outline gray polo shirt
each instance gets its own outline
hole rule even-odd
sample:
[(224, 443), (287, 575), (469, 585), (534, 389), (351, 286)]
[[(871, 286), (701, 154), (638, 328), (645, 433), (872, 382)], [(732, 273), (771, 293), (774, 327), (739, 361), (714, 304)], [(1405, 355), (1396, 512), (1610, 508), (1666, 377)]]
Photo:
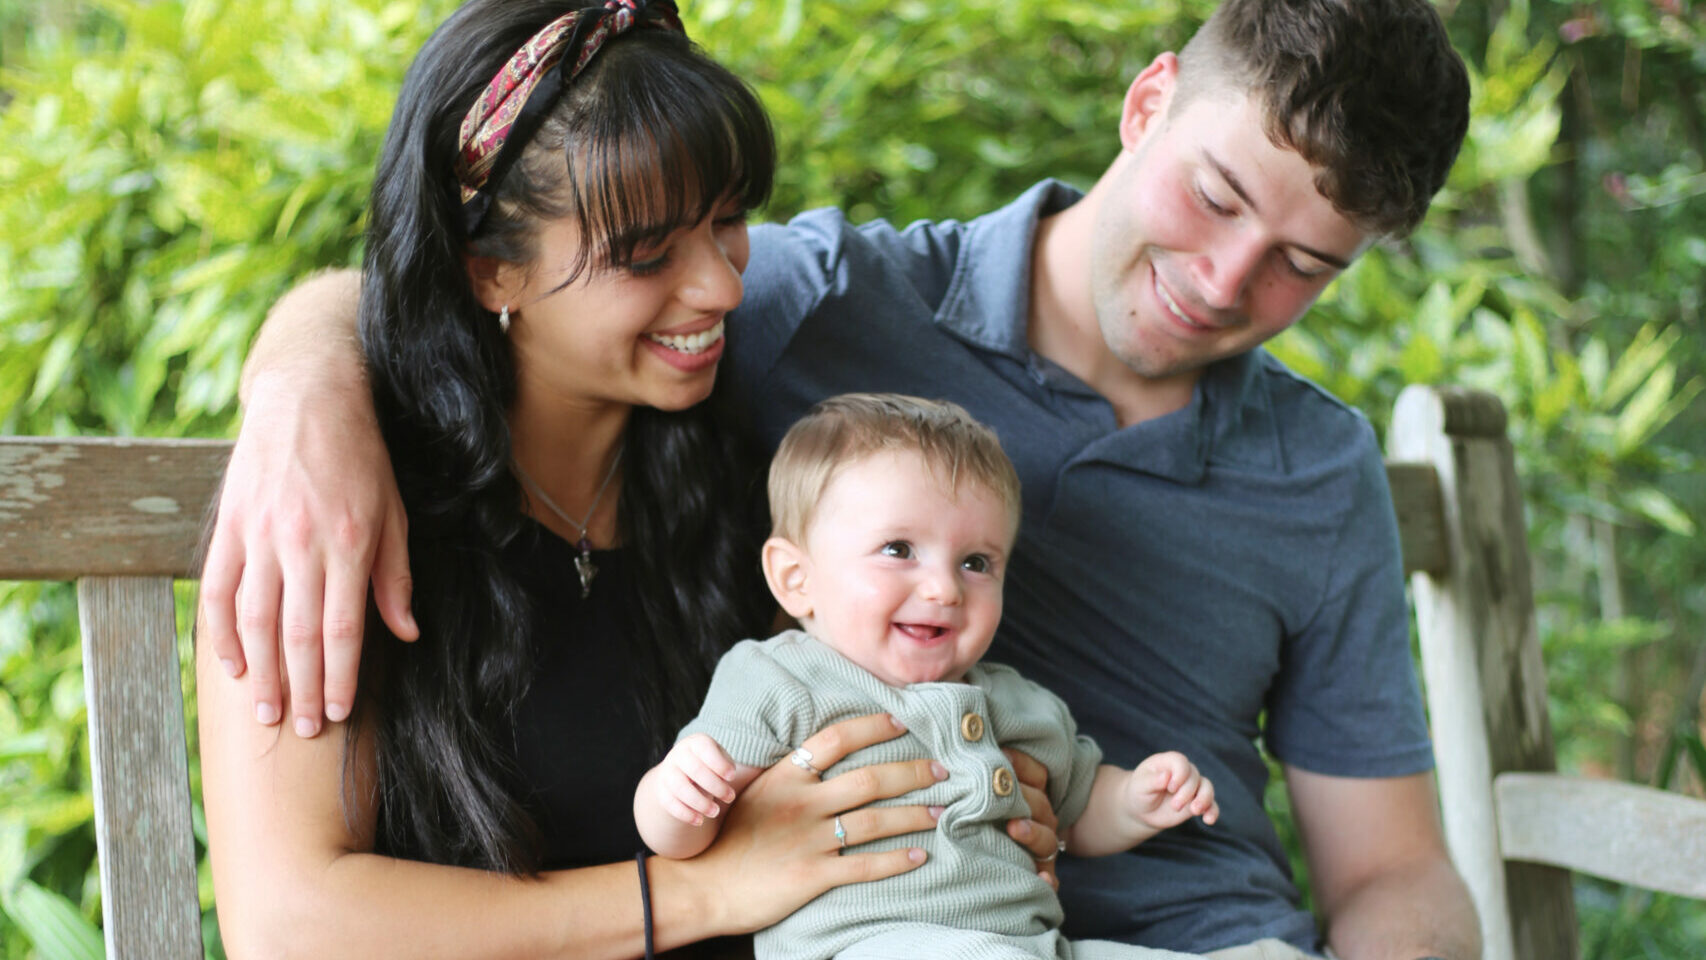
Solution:
[(825, 396), (856, 390), (893, 391), (956, 401), (997, 432), (1023, 482), (1024, 519), (1007, 578), (1005, 618), (989, 656), (1058, 694), (1112, 763), (1130, 767), (1157, 750), (1181, 749), (1214, 780), (1224, 816), (1211, 828), (1194, 821), (1124, 854), (1060, 865), (1066, 934), (1199, 952), (1273, 936), (1313, 951), (1321, 946), (1262, 802), (1267, 773), (1257, 741), (1286, 763), (1327, 775), (1381, 777), (1427, 771), (1432, 759), (1410, 652), (1397, 532), (1380, 452), (1367, 420), (1260, 350), (1209, 367), (1185, 409), (1121, 430), (1110, 403), (1074, 376), (1028, 348), (1026, 332), (1030, 256), (1036, 221), (1077, 201), (1075, 190), (1046, 180), (1006, 207), (970, 222), (849, 225), (838, 210), (809, 211), (787, 225), (754, 228), (744, 304), (731, 321), (723, 389), (772, 449), (796, 417)]

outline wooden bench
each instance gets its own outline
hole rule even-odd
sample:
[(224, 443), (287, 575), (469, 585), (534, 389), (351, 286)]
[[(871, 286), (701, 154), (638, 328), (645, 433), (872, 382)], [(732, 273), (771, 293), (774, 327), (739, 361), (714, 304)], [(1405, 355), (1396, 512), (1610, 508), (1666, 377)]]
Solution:
[[(1490, 394), (1412, 386), (1400, 399), (1391, 432), (1388, 468), (1414, 594), (1448, 844), (1481, 912), (1487, 960), (1573, 960), (1579, 955), (1569, 869), (1647, 887), (1706, 899), (1706, 802), (1626, 784), (1580, 780), (1556, 775), (1519, 490), (1502, 407)], [(108, 958), (198, 957), (202, 949), (171, 580), (196, 576), (193, 554), (230, 445), (222, 441), (0, 438), (0, 580), (76, 580), (80, 610)]]

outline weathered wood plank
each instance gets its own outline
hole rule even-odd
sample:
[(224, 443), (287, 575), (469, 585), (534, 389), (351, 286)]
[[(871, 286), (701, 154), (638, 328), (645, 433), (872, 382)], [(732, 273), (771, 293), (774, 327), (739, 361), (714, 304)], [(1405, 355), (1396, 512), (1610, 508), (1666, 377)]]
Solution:
[(220, 482), (231, 444), (218, 440), (0, 437), (0, 580), (70, 580), (85, 576), (195, 576), (194, 554), (207, 509)]
[(1401, 538), (1401, 545), (1406, 575), (1422, 572), (1445, 574), (1449, 560), (1437, 468), (1431, 463), (1415, 463), (1388, 461), (1386, 467)]
[(1566, 868), (1645, 888), (1706, 900), (1706, 801), (1623, 782), (1584, 779), (1551, 774), (1505, 773), (1496, 778), (1500, 839), (1505, 857)]
[(1547, 707), (1544, 669), (1537, 637), (1521, 498), (1512, 449), (1504, 435), (1505, 415), (1497, 399), (1485, 393), (1411, 386), (1400, 395), (1389, 439), (1389, 454), (1400, 461), (1432, 463), (1437, 469), (1449, 561), (1443, 573), (1416, 573), (1412, 582), (1448, 846), (1482, 917), (1485, 960), (1574, 960), (1579, 954), (1573, 898), (1567, 872), (1550, 867), (1504, 862), (1499, 853), (1492, 778), (1505, 771), (1551, 771), (1555, 764)]
[(182, 697), (171, 579), (167, 578), (95, 578), (77, 581), (102, 889), (106, 955), (110, 958), (201, 957), (202, 951)]

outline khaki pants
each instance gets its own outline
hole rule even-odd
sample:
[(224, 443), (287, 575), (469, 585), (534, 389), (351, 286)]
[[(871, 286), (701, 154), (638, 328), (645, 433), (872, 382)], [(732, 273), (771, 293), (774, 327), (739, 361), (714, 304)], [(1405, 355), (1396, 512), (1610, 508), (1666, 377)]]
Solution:
[(1221, 950), (1206, 955), (1210, 960), (1320, 960), (1278, 939), (1266, 939), (1253, 943)]

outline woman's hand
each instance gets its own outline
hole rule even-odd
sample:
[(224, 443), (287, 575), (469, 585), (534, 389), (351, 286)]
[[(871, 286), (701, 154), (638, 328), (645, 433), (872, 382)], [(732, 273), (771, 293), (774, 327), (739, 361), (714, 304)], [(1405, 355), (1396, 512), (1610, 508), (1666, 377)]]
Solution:
[(1058, 880), (1055, 871), (1055, 861), (1062, 848), (1059, 842), (1058, 819), (1046, 792), (1048, 772), (1044, 765), (1027, 755), (1010, 749), (1002, 750), (1012, 765), (1019, 781), (1021, 791), (1031, 810), (1030, 819), (1015, 819), (1008, 822), (1009, 835), (1027, 849), (1037, 861), (1038, 874), (1053, 887), (1058, 889)]
[[(923, 806), (867, 807), (875, 800), (897, 797), (947, 778), (946, 768), (931, 760), (903, 761), (867, 766), (821, 781), (817, 775), (784, 759), (757, 777), (731, 807), (719, 840), (690, 864), (704, 869), (696, 872), (720, 914), (716, 926), (727, 932), (750, 932), (772, 925), (834, 886), (886, 878), (917, 868), (926, 857), (920, 848), (843, 854), (834, 823), (839, 815), (849, 845), (932, 829), (941, 810)], [(809, 737), (803, 745), (817, 768), (825, 770), (855, 751), (902, 734), (905, 728), (885, 713), (839, 722)]]

